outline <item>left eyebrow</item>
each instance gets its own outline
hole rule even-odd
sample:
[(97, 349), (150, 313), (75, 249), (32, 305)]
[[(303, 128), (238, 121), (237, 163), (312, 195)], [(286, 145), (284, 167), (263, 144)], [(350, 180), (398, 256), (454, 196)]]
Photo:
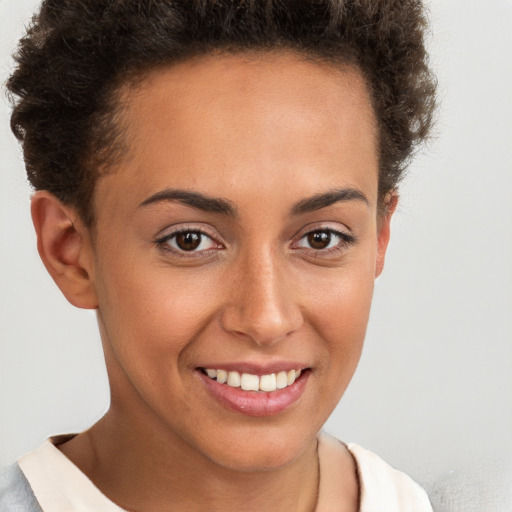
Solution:
[(325, 193), (318, 194), (300, 201), (294, 205), (291, 211), (291, 215), (295, 216), (315, 211), (332, 205), (338, 202), (355, 201), (360, 201), (369, 206), (369, 202), (366, 196), (359, 190), (352, 188), (343, 188), (339, 189), (331, 190)]
[(154, 194), (142, 202), (138, 207), (142, 207), (161, 202), (169, 202), (176, 201), (196, 209), (208, 212), (224, 214), (230, 216), (236, 216), (236, 208), (228, 201), (224, 199), (211, 197), (195, 192), (185, 190), (169, 189), (165, 189)]

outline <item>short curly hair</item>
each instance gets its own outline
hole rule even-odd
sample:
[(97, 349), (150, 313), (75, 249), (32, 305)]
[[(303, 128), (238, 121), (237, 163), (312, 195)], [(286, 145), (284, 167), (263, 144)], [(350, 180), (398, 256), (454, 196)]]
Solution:
[(339, 65), (349, 63), (360, 69), (368, 85), (378, 125), (379, 141), (379, 198), (396, 188), (417, 145), (429, 135), (435, 107), (435, 79), (429, 67), (425, 43), (427, 20), (421, 0), (44, 0), (14, 55), (17, 65), (7, 84), (13, 106), (11, 125), (13, 132), (22, 143), (28, 178), (34, 188), (48, 190), (66, 204), (75, 207), (86, 225), (94, 222), (93, 201), (95, 184), (100, 174), (118, 159), (122, 149), (122, 135), (115, 122), (120, 109), (117, 93), (122, 85), (143, 77), (145, 72), (157, 66), (168, 65), (196, 56), (218, 52), (239, 53), (254, 51), (292, 50), (307, 57)]

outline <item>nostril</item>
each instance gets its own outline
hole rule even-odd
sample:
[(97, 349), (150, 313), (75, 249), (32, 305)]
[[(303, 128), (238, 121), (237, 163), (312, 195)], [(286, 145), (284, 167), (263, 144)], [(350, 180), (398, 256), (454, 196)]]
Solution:
[(302, 313), (293, 305), (289, 305), (282, 309), (270, 308), (245, 307), (233, 305), (228, 308), (224, 311), (221, 319), (222, 327), (227, 331), (237, 336), (243, 337), (247, 337), (259, 345), (266, 346), (281, 342), (295, 332), (301, 327), (303, 322)]

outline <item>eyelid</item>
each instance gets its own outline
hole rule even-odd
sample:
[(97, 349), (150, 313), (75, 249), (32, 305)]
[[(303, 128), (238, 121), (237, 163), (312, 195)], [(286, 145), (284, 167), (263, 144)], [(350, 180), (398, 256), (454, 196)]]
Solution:
[(174, 235), (185, 232), (199, 232), (206, 235), (213, 239), (218, 240), (220, 236), (217, 231), (212, 227), (207, 224), (199, 223), (178, 223), (173, 225), (168, 226), (160, 231), (154, 238), (156, 242), (156, 240), (168, 239)]
[[(294, 238), (291, 248), (297, 251), (301, 254), (308, 255), (314, 255), (315, 258), (334, 258), (342, 256), (351, 246), (357, 243), (357, 238), (351, 233), (349, 229), (340, 229), (340, 224), (335, 222), (336, 226), (335, 228), (332, 223), (315, 223), (302, 228)], [(333, 247), (329, 247), (322, 249), (316, 249), (312, 247), (305, 247), (297, 245), (306, 237), (314, 232), (328, 232), (338, 237), (341, 240)]]
[(344, 238), (356, 241), (356, 237), (346, 225), (340, 223), (332, 222), (318, 222), (309, 224), (299, 230), (292, 238), (294, 240), (299, 240), (311, 233), (319, 231), (327, 231), (338, 235)]
[[(225, 247), (224, 243), (219, 240), (221, 238), (217, 231), (210, 226), (203, 224), (196, 224), (180, 223), (180, 224), (169, 226), (163, 230), (154, 238), (153, 243), (161, 249), (165, 251), (181, 257), (200, 257), (201, 255), (208, 254), (212, 251), (220, 249)], [(186, 251), (170, 247), (167, 242), (181, 233), (186, 233), (188, 232), (196, 232), (212, 240), (218, 247), (199, 251)]]

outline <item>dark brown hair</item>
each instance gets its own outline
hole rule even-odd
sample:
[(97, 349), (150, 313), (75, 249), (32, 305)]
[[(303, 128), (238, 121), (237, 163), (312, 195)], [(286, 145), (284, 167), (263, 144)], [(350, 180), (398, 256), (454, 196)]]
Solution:
[(358, 66), (365, 77), (370, 91), (378, 124), (380, 159), (379, 190), (380, 198), (396, 187), (415, 148), (428, 135), (434, 108), (435, 81), (429, 69), (424, 42), (427, 24), (421, 0), (45, 0), (20, 44), (15, 57), (17, 66), (7, 84), (13, 103), (11, 128), (22, 144), (28, 177), (34, 188), (49, 190), (66, 204), (74, 206), (87, 224), (92, 223), (94, 186), (100, 172), (116, 161), (122, 150), (122, 138), (115, 121), (119, 108), (116, 93), (121, 85), (129, 82), (153, 67), (170, 64), (195, 56), (219, 51), (234, 52), (292, 50), (307, 56), (336, 64), (347, 63)]

